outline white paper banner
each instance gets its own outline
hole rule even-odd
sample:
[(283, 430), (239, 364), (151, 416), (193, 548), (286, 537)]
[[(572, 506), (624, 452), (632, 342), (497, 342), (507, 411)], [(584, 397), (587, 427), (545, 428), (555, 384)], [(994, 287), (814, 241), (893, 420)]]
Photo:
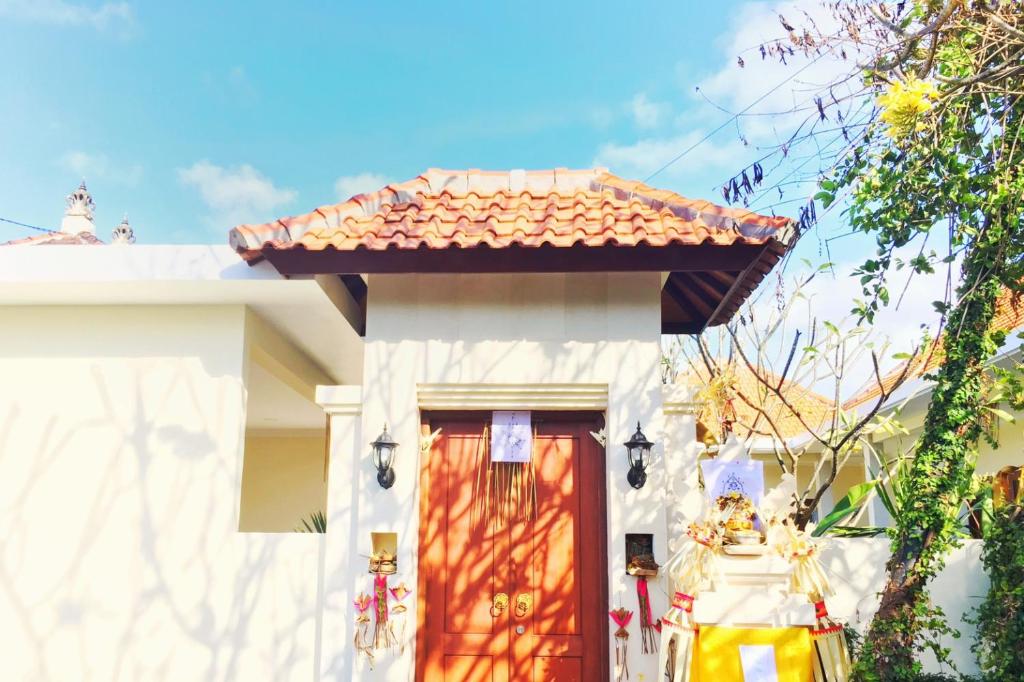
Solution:
[(763, 462), (752, 460), (746, 460), (726, 462), (714, 460), (706, 460), (701, 462), (701, 468), (703, 475), (706, 493), (711, 502), (720, 496), (735, 492), (741, 493), (750, 499), (755, 505), (759, 505), (764, 491)]
[(532, 445), (531, 413), (527, 411), (494, 411), (492, 419), (491, 446), (491, 462), (527, 463), (531, 461)]
[(778, 676), (775, 659), (775, 647), (771, 645), (740, 645), (739, 650), (744, 678), (744, 682), (778, 682)]

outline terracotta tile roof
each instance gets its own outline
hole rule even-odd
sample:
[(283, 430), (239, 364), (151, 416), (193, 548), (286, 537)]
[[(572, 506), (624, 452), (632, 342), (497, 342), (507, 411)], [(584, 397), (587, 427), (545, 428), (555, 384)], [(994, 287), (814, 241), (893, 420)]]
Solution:
[(603, 168), (586, 170), (502, 171), (460, 171), (431, 169), (414, 179), (300, 215), (257, 225), (241, 225), (230, 231), (230, 244), (248, 261), (260, 260), (268, 251), (292, 249), (353, 251), (363, 249), (372, 251), (483, 247), (598, 246), (733, 244), (761, 245), (773, 238), (787, 243), (793, 221), (782, 217), (770, 217), (687, 198), (612, 175)]
[[(992, 322), (992, 329), (1009, 333), (1024, 326), (1024, 296), (1005, 288), (997, 301), (995, 315)], [(883, 386), (887, 392), (895, 386), (907, 365), (906, 360), (882, 377), (881, 387), (873, 379), (863, 390), (843, 403), (844, 409), (853, 409), (878, 397)], [(911, 362), (910, 368), (906, 375), (906, 381), (918, 378), (933, 371), (941, 365), (944, 355), (941, 338), (934, 340), (928, 348), (922, 350)]]
[(72, 234), (54, 231), (28, 237), (16, 239), (1, 243), (0, 246), (33, 245), (102, 245), (104, 242), (91, 233), (83, 232), (76, 234)]
[[(739, 438), (746, 438), (750, 433), (758, 414), (756, 407), (762, 410), (779, 429), (781, 437), (788, 439), (805, 434), (804, 422), (813, 428), (822, 427), (832, 416), (836, 406), (833, 401), (807, 387), (788, 379), (782, 383), (781, 390), (797, 415), (772, 393), (742, 361), (727, 362), (723, 360), (719, 367), (719, 371), (728, 371), (733, 376), (735, 392), (745, 397), (749, 404), (738, 397), (732, 401), (738, 419), (733, 430)], [(709, 382), (711, 375), (704, 363), (698, 359), (677, 381), (700, 389)], [(774, 435), (763, 417), (756, 425), (755, 437)], [(715, 417), (705, 410), (699, 418), (707, 428), (716, 429), (718, 425), (706, 423)], [(770, 371), (764, 370), (761, 375), (770, 382), (778, 382), (778, 376)]]

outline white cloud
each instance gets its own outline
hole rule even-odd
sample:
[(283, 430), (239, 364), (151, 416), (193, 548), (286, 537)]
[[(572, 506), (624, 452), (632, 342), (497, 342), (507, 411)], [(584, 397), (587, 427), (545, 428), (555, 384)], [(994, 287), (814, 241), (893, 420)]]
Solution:
[[(939, 315), (931, 303), (943, 299), (946, 283), (946, 269), (937, 268), (934, 274), (911, 275), (907, 270), (892, 270), (888, 277), (888, 287), (891, 293), (891, 303), (876, 314), (868, 339), (879, 353), (880, 370), (886, 372), (900, 362), (892, 357), (895, 353), (908, 352), (918, 345), (925, 329), (934, 337), (938, 330)], [(847, 330), (856, 324), (852, 311), (856, 300), (865, 298), (859, 278), (853, 274), (865, 259), (848, 255), (834, 265), (834, 272), (821, 272), (800, 292), (805, 299), (795, 304), (785, 320), (786, 333), (770, 351), (770, 361), (780, 366), (784, 364), (795, 330), (809, 331), (812, 318), (820, 325), (825, 320)], [(868, 383), (873, 373), (870, 355), (865, 348), (851, 349), (849, 357), (857, 357), (844, 382), (844, 397), (848, 397)], [(774, 272), (767, 278), (752, 305), (759, 328), (772, 318), (777, 301), (775, 295), (777, 280)], [(784, 277), (783, 298), (793, 295), (795, 280), (803, 280), (808, 272), (802, 267), (793, 269)], [(911, 245), (895, 252), (893, 256), (906, 260), (917, 255), (920, 245)], [(852, 245), (838, 241), (832, 255)], [(953, 263), (954, 278), (960, 264)]]
[(134, 13), (132, 7), (126, 2), (105, 2), (95, 7), (61, 0), (0, 0), (0, 15), (37, 23), (70, 26), (83, 25), (101, 29), (117, 26), (125, 27), (134, 23)]
[(645, 93), (637, 93), (630, 102), (630, 111), (637, 126), (643, 128), (652, 128), (657, 126), (661, 120), (664, 112), (667, 108), (665, 104), (650, 101)]
[[(637, 94), (625, 106), (638, 128), (655, 128), (669, 122), (681, 133), (656, 135), (650, 132), (632, 141), (608, 141), (598, 149), (594, 162), (630, 177), (644, 178), (696, 143), (692, 151), (657, 176), (660, 186), (678, 187), (694, 195), (718, 198), (721, 184), (791, 134), (804, 118), (816, 111), (812, 95), (820, 90), (820, 83), (828, 83), (853, 68), (853, 62), (825, 56), (812, 63), (799, 51), (787, 58), (788, 66), (772, 56), (762, 61), (757, 47), (769, 40), (787, 37), (779, 21), (780, 14), (799, 29), (813, 24), (828, 34), (834, 29), (833, 15), (816, 0), (778, 0), (738, 3), (729, 25), (714, 42), (721, 55), (719, 66), (702, 77), (690, 68), (677, 67), (677, 77), (686, 92), (693, 93), (695, 84), (702, 91), (677, 108), (651, 99), (646, 92)], [(773, 88), (777, 88), (748, 111), (751, 115), (729, 122), (729, 113), (742, 111)], [(802, 113), (779, 116), (763, 115), (770, 112), (791, 110), (794, 104), (810, 108)], [(727, 121), (729, 125), (708, 140), (700, 141), (704, 135)], [(800, 195), (804, 187), (786, 188), (787, 198)], [(809, 165), (802, 174), (813, 177), (815, 169)], [(739, 54), (743, 55), (745, 67), (736, 64)], [(788, 172), (788, 165), (778, 172), (780, 176)]]
[[(742, 111), (764, 95), (764, 99), (754, 105), (740, 121), (740, 129), (753, 142), (764, 142), (775, 139), (775, 131), (784, 134), (813, 112), (813, 97), (820, 93), (823, 85), (835, 82), (843, 76), (855, 72), (854, 54), (846, 61), (830, 54), (805, 56), (799, 48), (783, 62), (776, 56), (760, 57), (759, 46), (787, 36), (778, 19), (783, 15), (796, 29), (815, 26), (827, 35), (837, 31), (837, 25), (831, 11), (818, 0), (788, 0), (780, 2), (747, 2), (732, 13), (733, 21), (717, 42), (722, 54), (722, 66), (700, 81), (697, 87), (711, 102), (734, 113)], [(807, 108), (803, 112), (790, 116), (763, 115), (775, 112), (786, 112), (794, 108)], [(838, 88), (834, 93), (838, 98), (845, 94), (845, 88)], [(687, 91), (694, 86), (691, 80), (684, 83)], [(744, 67), (738, 66), (737, 57), (743, 57)], [(782, 43), (789, 48), (789, 40)]]
[[(896, 300), (907, 281), (908, 273), (894, 273), (890, 281), (893, 297), (892, 305), (881, 310), (865, 333), (856, 337), (856, 342), (847, 346), (843, 355), (845, 364), (839, 398), (845, 400), (874, 383), (872, 353), (876, 353), (881, 371), (884, 375), (903, 361), (893, 356), (911, 351), (920, 344), (925, 327), (933, 338), (937, 331), (939, 318), (931, 303), (943, 296), (945, 272), (912, 277), (902, 301), (897, 308)], [(817, 344), (821, 343), (824, 333), (823, 322), (828, 321), (848, 331), (857, 323), (851, 312), (855, 299), (864, 298), (858, 278), (851, 274), (860, 261), (851, 259), (836, 266), (835, 273), (823, 272), (801, 291), (802, 297), (787, 310), (774, 337), (767, 343), (761, 358), (769, 368), (779, 373), (787, 363), (797, 331), (801, 333), (796, 356), (799, 360), (803, 355), (800, 349), (809, 342), (813, 320), (817, 329)], [(761, 332), (779, 319), (776, 273), (770, 273), (751, 305), (755, 328)], [(824, 363), (812, 362), (808, 365), (793, 368), (788, 377), (832, 398), (836, 388), (832, 372)], [(785, 275), (781, 296), (788, 301), (793, 294), (796, 280), (803, 280), (805, 272)], [(747, 327), (740, 326), (739, 333), (745, 353), (756, 352)], [(724, 353), (728, 337), (724, 333), (719, 337), (709, 336), (717, 353)], [(744, 305), (743, 316), (749, 321), (750, 309)]]
[(358, 194), (379, 190), (392, 182), (390, 178), (378, 173), (365, 172), (357, 174), (342, 176), (335, 181), (334, 187), (336, 194), (340, 200), (344, 201)]
[(94, 154), (79, 150), (73, 150), (63, 155), (59, 160), (59, 165), (66, 170), (84, 180), (99, 179), (122, 185), (133, 187), (139, 184), (143, 174), (143, 167), (138, 164), (121, 164), (113, 162), (104, 154)]
[[(613, 172), (631, 179), (642, 179), (660, 168), (682, 152), (697, 143), (705, 134), (705, 130), (694, 130), (686, 133), (661, 137), (648, 137), (629, 143), (608, 142), (600, 147), (593, 162), (594, 166), (606, 166)], [(685, 159), (672, 165), (658, 176), (659, 185), (673, 184), (685, 179), (698, 179), (708, 185), (718, 180), (718, 175), (730, 173), (744, 153), (742, 145), (738, 141), (729, 140), (721, 144), (709, 139), (693, 152), (700, 163), (693, 163), (694, 159)]]
[(197, 189), (203, 202), (210, 209), (209, 222), (214, 228), (226, 230), (240, 223), (269, 221), (279, 216), (280, 210), (298, 196), (295, 190), (276, 187), (272, 181), (250, 165), (244, 164), (231, 168), (224, 167), (202, 160), (189, 167), (178, 170), (178, 178), (183, 184)]

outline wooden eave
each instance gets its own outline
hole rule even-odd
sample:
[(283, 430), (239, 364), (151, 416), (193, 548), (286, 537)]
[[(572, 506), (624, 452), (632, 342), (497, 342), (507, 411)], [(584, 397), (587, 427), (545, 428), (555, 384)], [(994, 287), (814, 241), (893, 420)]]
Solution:
[(770, 239), (761, 244), (734, 243), (726, 246), (707, 243), (696, 245), (674, 244), (656, 247), (643, 244), (626, 247), (611, 246), (591, 247), (580, 245), (566, 248), (553, 246), (494, 248), (482, 245), (471, 248), (419, 249), (353, 250), (322, 249), (309, 250), (293, 245), (279, 250), (267, 244), (261, 254), (284, 276), (338, 275), (357, 301), (365, 301), (366, 285), (359, 274), (446, 273), (539, 273), (584, 272), (669, 272), (661, 292), (662, 334), (698, 334), (706, 328), (726, 323), (782, 256), (787, 248), (778, 240)]

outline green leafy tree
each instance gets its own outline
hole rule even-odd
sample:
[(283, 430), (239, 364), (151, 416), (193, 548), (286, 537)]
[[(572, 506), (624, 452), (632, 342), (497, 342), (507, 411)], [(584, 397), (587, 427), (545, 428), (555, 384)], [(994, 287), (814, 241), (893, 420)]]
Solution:
[[(909, 680), (921, 668), (913, 653), (928, 644), (941, 658), (945, 652), (927, 635), (947, 631), (941, 613), (929, 603), (926, 584), (942, 569), (946, 554), (958, 539), (959, 512), (970, 489), (979, 438), (984, 434), (984, 367), (1003, 341), (1002, 333), (989, 331), (1002, 287), (1018, 288), (1024, 239), (1022, 212), (1024, 151), (1020, 146), (1020, 127), (1024, 109), (1024, 35), (1015, 26), (1024, 24), (1018, 3), (917, 2), (902, 22), (880, 21), (896, 38), (887, 58), (875, 63), (868, 75), (882, 92), (878, 122), (867, 130), (864, 150), (838, 166), (837, 186), (853, 190), (848, 217), (853, 229), (872, 234), (878, 243), (878, 257), (864, 264), (862, 281), (874, 295), (860, 309), (868, 319), (887, 296), (885, 277), (893, 251), (943, 226), (952, 248), (961, 251), (963, 264), (955, 301), (949, 304), (940, 364), (920, 440), (907, 473), (907, 483), (915, 492), (915, 500), (896, 521), (886, 586), (856, 670), (862, 679)], [(909, 266), (919, 272), (929, 271), (934, 265), (924, 254)]]
[(1024, 648), (1020, 647), (1024, 639), (1024, 509), (1015, 502), (998, 507), (994, 512), (983, 549), (983, 562), (990, 580), (990, 589), (985, 599), (975, 612), (972, 621), (977, 627), (974, 649), (986, 679), (995, 682), (1017, 682), (1024, 679)]
[[(855, 309), (868, 322), (889, 302), (892, 272), (929, 273), (942, 266), (949, 268), (952, 294), (935, 303), (944, 320), (939, 367), (931, 376), (934, 386), (922, 434), (906, 472), (906, 485), (916, 492), (891, 529), (892, 551), (879, 609), (865, 639), (855, 673), (862, 680), (912, 680), (922, 672), (916, 655), (925, 647), (944, 657), (936, 635), (948, 631), (941, 613), (931, 605), (926, 585), (942, 569), (947, 552), (958, 542), (961, 508), (970, 491), (979, 439), (985, 435), (985, 368), (1004, 340), (991, 326), (1002, 288), (1020, 291), (1024, 250), (1024, 151), (1020, 137), (1024, 103), (1024, 4), (1016, 0), (905, 0), (897, 2), (857, 1), (822, 3), (832, 13), (834, 30), (821, 30), (808, 16), (806, 29), (797, 29), (780, 16), (787, 38), (760, 46), (762, 58), (785, 59), (799, 51), (814, 61), (826, 56), (853, 61), (850, 72), (817, 91), (809, 119), (773, 153), (792, 159), (799, 144), (811, 144), (818, 154), (817, 195), (799, 211), (803, 230), (817, 223), (816, 201), (825, 211), (840, 205), (853, 232), (871, 237), (878, 249), (858, 270), (866, 297)], [(794, 170), (769, 187), (766, 156), (724, 184), (727, 198), (756, 204), (760, 194), (781, 187)]]

